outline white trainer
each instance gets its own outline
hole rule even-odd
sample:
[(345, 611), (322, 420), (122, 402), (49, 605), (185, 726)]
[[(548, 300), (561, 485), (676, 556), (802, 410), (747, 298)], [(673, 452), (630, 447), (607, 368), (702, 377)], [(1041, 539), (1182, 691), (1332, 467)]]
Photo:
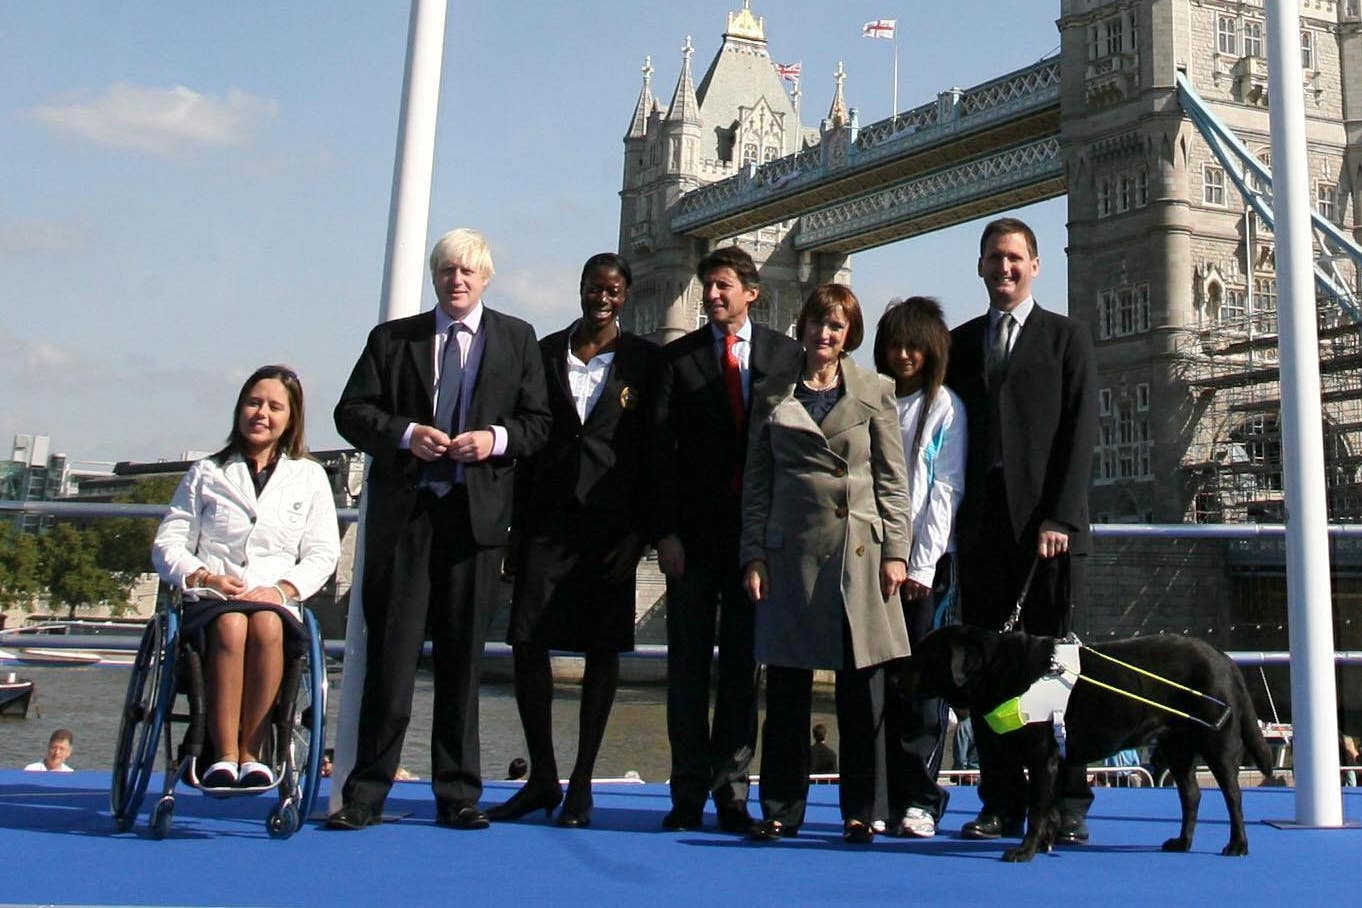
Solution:
[(917, 807), (912, 807), (907, 809), (896, 830), (896, 835), (900, 837), (923, 838), (930, 838), (936, 835), (936, 825), (934, 819), (927, 811)]

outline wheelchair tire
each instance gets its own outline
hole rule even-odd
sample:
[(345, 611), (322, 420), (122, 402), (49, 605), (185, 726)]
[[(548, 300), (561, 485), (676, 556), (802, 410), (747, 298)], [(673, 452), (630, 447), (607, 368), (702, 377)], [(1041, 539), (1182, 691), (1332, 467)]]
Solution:
[(175, 695), (179, 616), (177, 610), (161, 610), (148, 622), (130, 676), (116, 746), (110, 792), (110, 805), (118, 831), (127, 831), (133, 827), (155, 765), (160, 736)]
[(325, 724), (327, 681), (324, 649), (320, 629), (313, 613), (305, 608), (303, 617), (308, 633), (309, 643), (304, 670), (301, 674), (293, 724), (292, 759), (298, 759), (298, 788), (297, 815), (303, 818), (310, 816), (314, 808), (321, 778), (320, 767), (322, 754), (325, 747)]
[(272, 811), (267, 819), (267, 829), (271, 838), (281, 839), (289, 837), (300, 828), (300, 817), (297, 809), (291, 801), (277, 805)]

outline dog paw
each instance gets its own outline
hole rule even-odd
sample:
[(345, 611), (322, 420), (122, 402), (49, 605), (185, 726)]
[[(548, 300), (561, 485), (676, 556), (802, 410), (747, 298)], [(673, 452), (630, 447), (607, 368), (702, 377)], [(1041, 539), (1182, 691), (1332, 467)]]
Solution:
[(1248, 853), (1247, 841), (1232, 841), (1223, 848), (1221, 854), (1225, 856), (1246, 856)]
[(1190, 841), (1181, 837), (1167, 839), (1161, 846), (1163, 851), (1168, 852), (1186, 852), (1190, 850), (1191, 845)]
[(1030, 862), (1034, 856), (1034, 850), (1020, 846), (1005, 850), (1001, 858), (1002, 861), (1010, 863)]

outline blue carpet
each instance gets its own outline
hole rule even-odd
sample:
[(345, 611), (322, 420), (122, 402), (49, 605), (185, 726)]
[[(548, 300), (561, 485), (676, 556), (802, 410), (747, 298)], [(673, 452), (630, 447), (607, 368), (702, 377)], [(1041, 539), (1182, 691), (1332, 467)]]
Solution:
[[(1277, 788), (1244, 792), (1251, 855), (1243, 859), (1218, 855), (1228, 836), (1225, 809), (1217, 791), (1205, 791), (1194, 854), (1160, 853), (1159, 843), (1177, 833), (1178, 803), (1173, 789), (1100, 789), (1089, 819), (1093, 843), (1039, 856), (1029, 865), (1008, 865), (997, 860), (1005, 843), (963, 841), (943, 835), (931, 840), (906, 841), (882, 837), (866, 848), (842, 844), (835, 787), (816, 786), (807, 823), (798, 839), (772, 844), (754, 844), (713, 830), (674, 834), (658, 828), (669, 802), (665, 785), (599, 785), (591, 829), (561, 830), (545, 824), (542, 815), (482, 832), (457, 832), (433, 826), (433, 802), (424, 783), (399, 783), (388, 803), (388, 814), (407, 814), (403, 819), (357, 833), (328, 832), (311, 823), (288, 841), (269, 840), (262, 821), (272, 802), (264, 798), (215, 801), (191, 791), (179, 795), (170, 837), (154, 841), (146, 830), (145, 809), (134, 832), (117, 834), (107, 807), (107, 772), (39, 775), (7, 770), (0, 773), (0, 847), (9, 860), (0, 882), (0, 903), (187, 905), (313, 905), (390, 904), (432, 899), (464, 903), (471, 897), (507, 902), (636, 906), (904, 902), (961, 906), (983, 902), (1048, 906), (1092, 899), (1159, 905), (1351, 902), (1357, 890), (1362, 829), (1280, 831), (1261, 821), (1294, 817), (1294, 791)], [(952, 833), (978, 810), (975, 790), (958, 788), (942, 827)], [(1346, 789), (1345, 816), (1362, 817), (1362, 791)], [(513, 789), (504, 783), (489, 783), (484, 803), (497, 803)]]

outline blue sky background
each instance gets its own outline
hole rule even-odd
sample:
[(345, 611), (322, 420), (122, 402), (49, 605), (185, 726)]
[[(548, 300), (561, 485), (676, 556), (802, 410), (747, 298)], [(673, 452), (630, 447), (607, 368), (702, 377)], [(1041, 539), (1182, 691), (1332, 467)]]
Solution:
[[(268, 3), (0, 1), (0, 119), (6, 139), (0, 161), (0, 457), (16, 432), (49, 435), (54, 449), (79, 460), (168, 459), (221, 444), (238, 384), (260, 363), (285, 361), (299, 370), (309, 397), (309, 444), (318, 449), (343, 446), (329, 414), (367, 331), (377, 317), (409, 7), (403, 0)], [(683, 4), (596, 0), (511, 3), (450, 1), (431, 214), (431, 237), (459, 224), (479, 227), (492, 241), (498, 272), (486, 295), (490, 304), (529, 319), (543, 335), (574, 317), (579, 264), (592, 253), (617, 248), (623, 136), (639, 91), (643, 56), (652, 55), (654, 91), (665, 106), (679, 74), (683, 39), (693, 36), (697, 81), (719, 47), (727, 13), (742, 0), (697, 0)], [(957, 0), (949, 4), (876, 0), (753, 0), (777, 62), (803, 62), (803, 121), (814, 125), (828, 110), (838, 60), (847, 66), (846, 96), (865, 125), (891, 113), (892, 43), (860, 38), (861, 24), (879, 17), (899, 19), (900, 107), (914, 107), (953, 85), (968, 87), (1056, 52), (1058, 3)], [(853, 256), (854, 286), (872, 320), (890, 297), (921, 293), (942, 298), (952, 326), (985, 307), (975, 268), (977, 222)], [(1021, 211), (1037, 228), (1044, 262), (1037, 298), (1064, 309), (1064, 202), (1059, 199)]]

